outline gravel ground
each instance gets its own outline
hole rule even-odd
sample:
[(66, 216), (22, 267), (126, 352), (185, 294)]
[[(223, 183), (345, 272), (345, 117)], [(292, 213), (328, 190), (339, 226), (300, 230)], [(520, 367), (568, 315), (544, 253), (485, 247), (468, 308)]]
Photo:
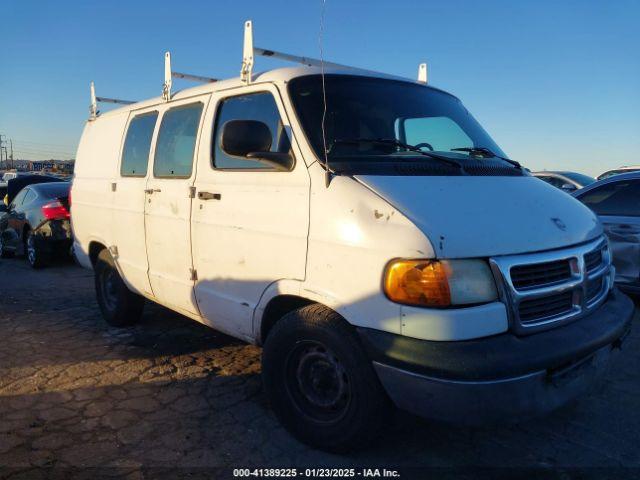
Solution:
[(142, 322), (134, 327), (114, 330), (103, 322), (94, 297), (92, 273), (69, 264), (60, 264), (41, 271), (32, 271), (22, 259), (0, 260), (0, 477), (75, 476), (94, 477), (106, 473), (130, 478), (230, 474), (235, 467), (271, 467), (384, 466), (390, 468), (428, 467), (442, 474), (472, 467), (579, 468), (586, 472), (640, 473), (640, 338), (636, 324), (603, 387), (578, 403), (541, 420), (498, 428), (468, 429), (430, 423), (398, 412), (386, 433), (367, 450), (346, 456), (336, 456), (313, 450), (295, 441), (280, 427), (267, 406), (260, 382), (260, 349), (218, 333), (159, 306), (147, 304)]

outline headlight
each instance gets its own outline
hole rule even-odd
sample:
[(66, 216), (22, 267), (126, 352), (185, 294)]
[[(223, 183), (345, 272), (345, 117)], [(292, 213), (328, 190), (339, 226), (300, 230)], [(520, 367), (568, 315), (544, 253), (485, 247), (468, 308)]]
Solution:
[(484, 303), (497, 299), (497, 292), (493, 276), (487, 263), (482, 260), (400, 260), (391, 261), (385, 270), (384, 283), (384, 290), (389, 299), (395, 302), (412, 305), (436, 307)]

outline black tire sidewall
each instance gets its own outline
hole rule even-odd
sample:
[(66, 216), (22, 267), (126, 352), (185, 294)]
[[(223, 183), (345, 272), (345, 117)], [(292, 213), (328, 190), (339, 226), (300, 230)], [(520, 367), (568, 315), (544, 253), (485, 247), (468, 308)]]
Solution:
[[(112, 326), (121, 327), (134, 324), (141, 316), (144, 303), (144, 299), (136, 294), (130, 291), (120, 276), (113, 260), (113, 259), (106, 248), (99, 254), (94, 267), (94, 275), (96, 295), (103, 316), (106, 322)], [(116, 304), (114, 310), (108, 307), (103, 295), (102, 284), (104, 277), (108, 271), (116, 275), (115, 279), (117, 283)]]
[[(264, 347), (262, 373), (266, 391), (275, 414), (281, 422), (292, 434), (303, 442), (322, 449), (335, 452), (346, 452), (363, 446), (372, 439), (388, 417), (389, 400), (382, 388), (369, 360), (360, 345), (355, 333), (342, 317), (329, 309), (304, 307), (283, 317), (269, 335)], [(349, 378), (351, 397), (344, 416), (334, 423), (326, 424), (316, 422), (305, 415), (296, 407), (287, 384), (290, 380), (285, 373), (288, 356), (295, 346), (305, 340), (319, 342), (331, 350), (340, 361), (346, 371)], [(319, 318), (310, 319), (311, 314)]]

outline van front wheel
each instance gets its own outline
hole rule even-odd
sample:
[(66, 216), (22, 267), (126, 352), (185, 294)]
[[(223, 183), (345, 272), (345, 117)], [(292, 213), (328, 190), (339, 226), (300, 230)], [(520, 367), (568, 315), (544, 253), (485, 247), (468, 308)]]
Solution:
[(351, 326), (337, 313), (321, 305), (316, 304), (303, 307), (288, 314), (278, 321), (269, 334), (264, 346), (262, 362), (262, 374), (266, 392), (274, 412), (282, 424), (299, 440), (314, 447), (333, 452), (344, 452), (365, 446), (378, 432), (389, 416), (390, 402), (379, 381)]
[(120, 276), (118, 272), (113, 259), (106, 248), (99, 253), (94, 267), (95, 277), (95, 286), (97, 298), (102, 314), (107, 323), (112, 326), (121, 327), (131, 325), (138, 321), (141, 316), (144, 305), (144, 298), (130, 291)]

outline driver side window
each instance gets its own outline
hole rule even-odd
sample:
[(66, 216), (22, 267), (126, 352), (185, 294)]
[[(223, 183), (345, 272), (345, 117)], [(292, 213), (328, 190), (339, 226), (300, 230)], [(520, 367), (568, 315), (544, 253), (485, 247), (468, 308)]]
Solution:
[(274, 170), (260, 161), (253, 161), (245, 159), (239, 159), (225, 153), (221, 147), (221, 141), (222, 131), (225, 123), (231, 120), (254, 120), (262, 122), (268, 126), (272, 136), (271, 152), (289, 153), (291, 149), (290, 141), (280, 116), (275, 100), (270, 93), (264, 92), (231, 97), (221, 101), (216, 114), (214, 137), (213, 166), (217, 169)]

